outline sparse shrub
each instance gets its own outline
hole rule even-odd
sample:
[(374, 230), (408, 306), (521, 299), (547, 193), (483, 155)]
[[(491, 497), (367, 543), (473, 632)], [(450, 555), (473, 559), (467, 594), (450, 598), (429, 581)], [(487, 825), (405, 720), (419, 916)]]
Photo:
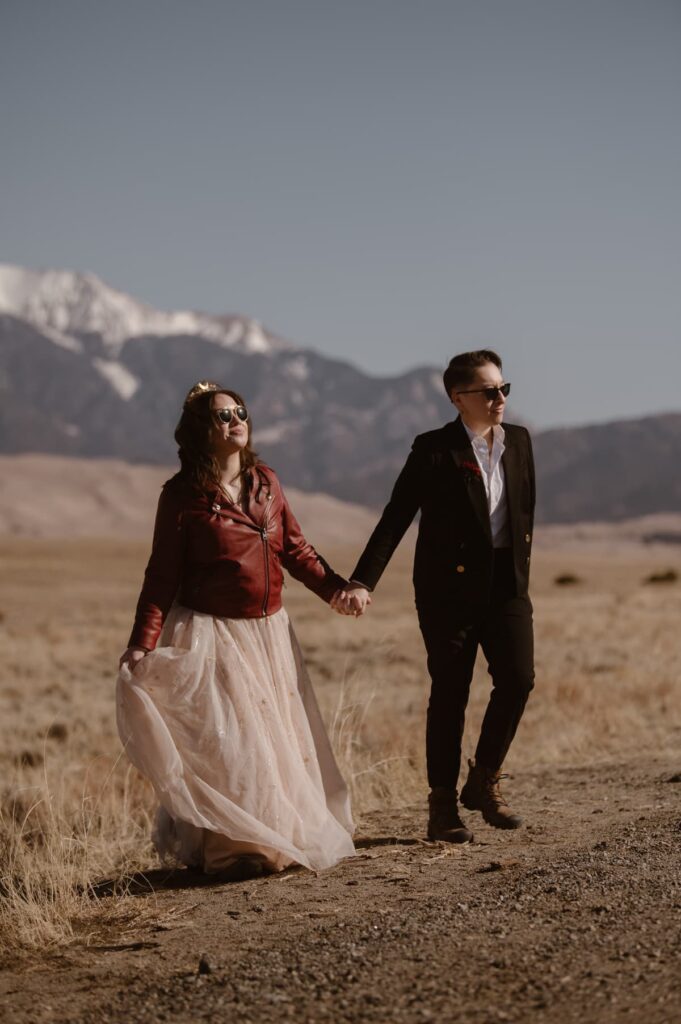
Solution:
[(43, 756), (39, 751), (24, 750), (14, 757), (14, 762), (17, 767), (37, 767), (43, 764)]
[(673, 583), (678, 581), (679, 576), (677, 571), (673, 569), (669, 569), (667, 570), (653, 573), (646, 577), (644, 582), (650, 584), (669, 583)]
[(580, 583), (581, 579), (577, 576), (571, 573), (564, 573), (554, 577), (554, 584), (561, 586), (570, 585), (574, 585)]
[(47, 738), (59, 741), (64, 741), (68, 735), (68, 728), (64, 723), (58, 722), (54, 722), (48, 727), (46, 734)]

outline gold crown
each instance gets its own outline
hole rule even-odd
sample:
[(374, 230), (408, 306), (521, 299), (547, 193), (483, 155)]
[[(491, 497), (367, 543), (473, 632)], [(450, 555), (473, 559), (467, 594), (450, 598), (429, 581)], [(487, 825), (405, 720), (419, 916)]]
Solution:
[(215, 382), (211, 381), (202, 380), (193, 385), (187, 394), (184, 403), (185, 407), (187, 405), (200, 395), (209, 392), (221, 390), (221, 385)]

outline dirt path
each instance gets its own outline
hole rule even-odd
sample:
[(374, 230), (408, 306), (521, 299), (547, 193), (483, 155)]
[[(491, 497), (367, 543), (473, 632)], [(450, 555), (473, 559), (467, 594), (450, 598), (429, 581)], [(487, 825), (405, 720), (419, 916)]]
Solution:
[[(200, 888), (160, 888), (140, 895), (140, 921), (134, 931), (97, 934), (88, 946), (73, 946), (58, 956), (0, 975), (0, 995), (7, 1024), (219, 1021), (260, 1022), (463, 1022), (532, 1021), (561, 1022), (679, 1022), (681, 1011), (681, 757), (676, 765), (661, 760), (535, 772), (509, 782), (514, 804), (525, 813), (528, 827), (511, 834), (491, 830), (474, 813), (465, 816), (475, 830), (476, 843), (461, 849), (423, 842), (424, 810), (419, 806), (365, 820), (357, 856), (318, 878), (303, 870), (244, 883)], [(207, 961), (209, 973), (197, 972), (201, 956)], [(156, 887), (163, 876), (151, 873)]]

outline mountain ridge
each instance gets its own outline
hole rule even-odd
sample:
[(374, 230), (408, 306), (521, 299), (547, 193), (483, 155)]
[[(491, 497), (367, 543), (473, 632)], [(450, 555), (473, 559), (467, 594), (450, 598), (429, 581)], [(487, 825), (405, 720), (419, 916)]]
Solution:
[[(168, 465), (175, 460), (174, 430), (186, 391), (198, 379), (216, 379), (244, 394), (253, 418), (255, 446), (289, 486), (376, 508), (384, 504), (415, 436), (452, 419), (452, 407), (444, 391), (440, 370), (424, 365), (394, 376), (370, 376), (346, 361), (286, 342), (249, 317), (159, 312), (106, 285), (95, 276), (56, 271), (39, 272), (0, 263), (0, 452), (11, 454), (34, 452)], [(681, 510), (681, 484), (671, 467), (681, 464), (681, 413), (671, 413), (533, 433), (539, 485), (538, 522), (617, 520)], [(518, 421), (510, 409), (507, 420)]]

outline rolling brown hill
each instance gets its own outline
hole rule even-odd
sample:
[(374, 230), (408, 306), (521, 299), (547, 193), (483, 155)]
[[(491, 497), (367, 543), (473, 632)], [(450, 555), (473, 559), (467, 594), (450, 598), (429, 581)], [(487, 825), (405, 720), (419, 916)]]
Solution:
[[(4, 483), (0, 495), (0, 533), (21, 537), (50, 538), (110, 537), (150, 539), (157, 499), (161, 486), (175, 471), (174, 467), (131, 465), (117, 459), (87, 459), (62, 456), (29, 454), (12, 456), (0, 455), (0, 476)], [(376, 524), (374, 511), (326, 495), (305, 493), (292, 488), (286, 488), (287, 497), (308, 538), (321, 548), (339, 544), (361, 544)]]

